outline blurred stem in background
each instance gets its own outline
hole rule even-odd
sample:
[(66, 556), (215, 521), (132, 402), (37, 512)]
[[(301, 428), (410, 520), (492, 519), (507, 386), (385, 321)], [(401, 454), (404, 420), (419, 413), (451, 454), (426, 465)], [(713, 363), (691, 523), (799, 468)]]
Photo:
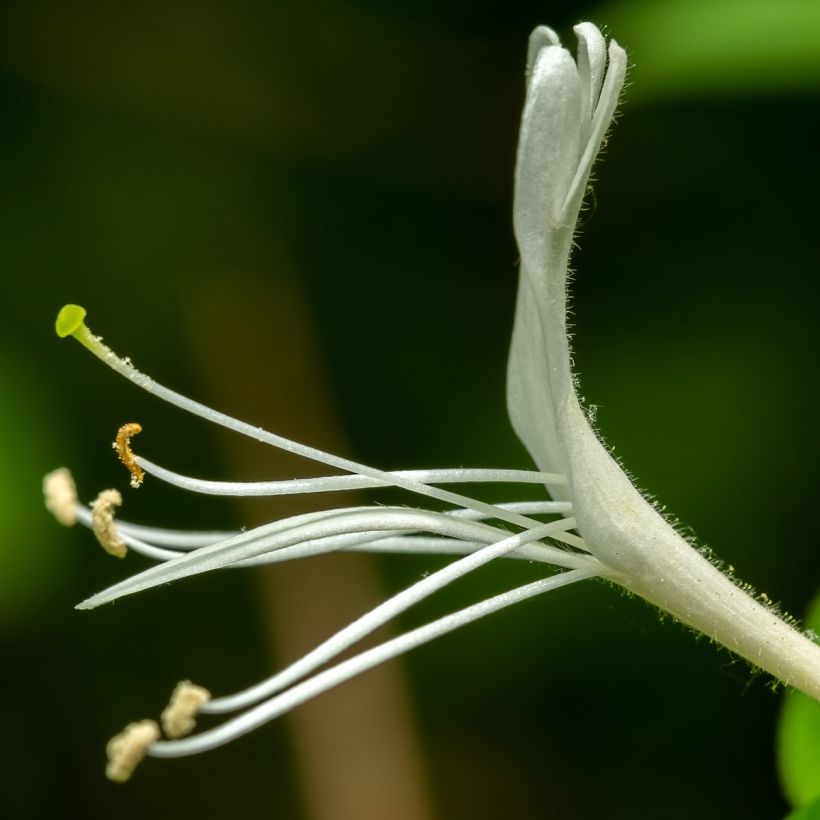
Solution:
[[(323, 375), (324, 369), (302, 293), (295, 280), (279, 271), (275, 277), (258, 278), (241, 274), (209, 282), (195, 295), (189, 316), (194, 364), (216, 405), (232, 397), (232, 411), (268, 429), (285, 430), (294, 437), (336, 452), (345, 452), (344, 439)], [(399, 663), (382, 666), (300, 708), (288, 717), (295, 736), (306, 816), (316, 820), (427, 820), (430, 816), (418, 745)], [(276, 667), (282, 667), (385, 598), (372, 556), (345, 553), (263, 568), (257, 574), (262, 612), (271, 635)], [(316, 474), (317, 466), (224, 432), (220, 434), (230, 472), (242, 476), (304, 476)], [(307, 495), (276, 499), (241, 499), (240, 519), (251, 526), (277, 518), (323, 508), (321, 497)], [(333, 499), (343, 505), (355, 503), (355, 497)], [(371, 642), (378, 642), (388, 637), (382, 630)]]

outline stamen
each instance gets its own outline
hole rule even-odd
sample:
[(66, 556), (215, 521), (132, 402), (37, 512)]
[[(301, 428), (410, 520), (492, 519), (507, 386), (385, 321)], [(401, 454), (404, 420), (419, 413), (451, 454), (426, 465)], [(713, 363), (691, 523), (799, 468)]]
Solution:
[(63, 467), (48, 473), (43, 480), (43, 490), (45, 506), (54, 516), (59, 523), (65, 526), (72, 526), (76, 523), (78, 503), (76, 488), (72, 475), (67, 468)]
[[(415, 555), (465, 555), (480, 549), (486, 543), (439, 536), (426, 537), (410, 534), (385, 537), (381, 532), (363, 532), (306, 541), (294, 546), (273, 549), (256, 557), (234, 562), (231, 566), (239, 568), (273, 564), (339, 551)], [(165, 562), (178, 558), (192, 550), (242, 535), (240, 531), (216, 532), (189, 532), (148, 527), (118, 520), (117, 530), (121, 538), (130, 549), (156, 561)], [(551, 547), (539, 544), (529, 544), (522, 547), (505, 557), (557, 564)], [(568, 506), (561, 502), (516, 502), (502, 506), (531, 514), (558, 511), (548, 508), (552, 505)], [(79, 505), (76, 520), (91, 528), (92, 517), (89, 508)], [(550, 536), (554, 540), (569, 540), (569, 533), (557, 533)], [(176, 549), (163, 549), (155, 544), (168, 545)], [(452, 511), (444, 514), (455, 516), (461, 511)]]
[[(537, 528), (506, 537), (458, 560), (433, 573), (386, 600), (318, 646), (290, 666), (263, 682), (232, 696), (214, 699), (202, 710), (210, 713), (219, 713), (245, 707), (286, 688), (313, 671), (415, 604), (474, 570), (526, 544), (548, 536), (553, 532), (573, 527), (575, 523), (572, 518), (541, 525)], [(575, 568), (592, 568), (593, 574), (598, 574), (605, 568), (595, 559), (572, 555)]]
[[(129, 535), (157, 545), (167, 546), (180, 550), (190, 550), (214, 544), (220, 541), (240, 535), (242, 531), (193, 531), (159, 528), (137, 524), (120, 520), (117, 526), (122, 535)], [(501, 509), (518, 512), (526, 516), (552, 514), (571, 515), (572, 507), (569, 502), (541, 501), (527, 501), (525, 502), (504, 502), (493, 505)], [(445, 514), (480, 520), (486, 516), (471, 510), (457, 509), (445, 512)]]
[(122, 732), (111, 739), (106, 748), (108, 759), (106, 770), (106, 776), (111, 780), (119, 783), (126, 782), (145, 755), (149, 747), (159, 739), (160, 733), (157, 723), (152, 720), (145, 720), (129, 724)]
[(124, 542), (119, 536), (114, 519), (114, 510), (122, 504), (122, 495), (115, 489), (103, 490), (90, 505), (91, 511), (91, 523), (92, 529), (98, 541), (109, 554), (119, 558), (124, 558), (127, 553), (127, 548)]
[[(193, 550), (241, 536), (243, 531), (187, 531), (153, 527), (117, 520), (117, 531), (129, 548), (157, 561), (169, 561)], [(385, 536), (377, 532), (364, 534), (368, 539), (359, 541), (348, 535), (338, 547), (339, 551), (353, 551), (419, 554), (464, 554), (480, 547), (480, 543), (451, 538), (437, 537), (420, 538), (408, 532), (403, 536)], [(500, 508), (519, 512), (526, 515), (557, 514), (571, 514), (571, 505), (567, 502), (530, 501), (498, 503)], [(284, 548), (234, 565), (244, 566), (280, 562), (300, 555), (289, 554)], [(518, 550), (509, 557), (550, 562), (543, 550), (543, 545), (529, 545)], [(550, 539), (576, 546), (575, 539), (583, 549), (586, 542), (567, 532), (553, 534)], [(90, 528), (93, 522), (89, 508), (79, 504), (75, 511), (77, 521)], [(444, 512), (445, 515), (480, 520), (486, 516), (471, 510), (459, 509)], [(344, 511), (344, 508), (311, 514), (317, 518)]]
[[(118, 598), (179, 579), (235, 564), (271, 551), (313, 540), (350, 533), (377, 531), (425, 531), (469, 541), (487, 541), (489, 536), (494, 541), (506, 533), (495, 527), (439, 513), (401, 508), (355, 508), (349, 511), (334, 511), (322, 514), (310, 514), (268, 524), (224, 542), (200, 549), (126, 579), (78, 604), (78, 609), (90, 609)], [(547, 537), (558, 537), (561, 532), (576, 527), (574, 519), (565, 519), (545, 525), (539, 521), (534, 527), (517, 535), (525, 543)], [(552, 556), (550, 560), (560, 566), (578, 567), (585, 557), (543, 544), (542, 549)]]
[[(434, 536), (405, 535), (382, 537), (375, 540), (341, 547), (343, 551), (385, 554), (416, 555), (437, 555), (442, 556), (471, 554), (486, 545), (479, 542)], [(539, 543), (521, 547), (505, 557), (553, 564), (549, 557), (542, 552)], [(268, 560), (272, 559), (279, 553), (272, 553)]]
[(112, 443), (112, 447), (116, 450), (120, 461), (124, 464), (131, 474), (131, 478), (130, 485), (137, 490), (144, 480), (144, 472), (136, 461), (130, 446), (130, 439), (135, 435), (143, 431), (140, 424), (135, 422), (123, 424), (118, 431), (115, 442)]
[(521, 601), (576, 582), (595, 577), (596, 573), (593, 568), (573, 570), (528, 584), (485, 600), (387, 641), (338, 664), (296, 685), (284, 692), (216, 728), (184, 740), (157, 742), (148, 749), (148, 756), (166, 758), (197, 754), (225, 744), (251, 731), (320, 694), (384, 662), (456, 629)]
[[(125, 546), (155, 561), (169, 561), (186, 553), (161, 548), (145, 542), (135, 537), (129, 533), (128, 528), (123, 522), (118, 522), (116, 528), (117, 536), (123, 542)], [(93, 511), (81, 505), (77, 510), (77, 519), (80, 523), (93, 529)]]
[(88, 329), (84, 322), (86, 311), (77, 305), (66, 305), (59, 313), (56, 324), (57, 333), (62, 337), (73, 336), (97, 357), (116, 372), (139, 387), (179, 408), (245, 436), (293, 454), (343, 470), (373, 479), (451, 504), (466, 507), (487, 513), (494, 517), (522, 527), (535, 526), (538, 522), (515, 513), (504, 511), (472, 498), (391, 474), (280, 436), (229, 416), (190, 399), (156, 382), (137, 370), (127, 361), (119, 357)]
[(201, 707), (212, 698), (207, 689), (185, 680), (178, 683), (172, 694), (170, 702), (161, 715), (162, 725), (166, 735), (170, 738), (180, 738), (190, 733), (196, 726), (195, 716), (199, 713)]
[(241, 534), (241, 530), (219, 531), (188, 531), (146, 526), (129, 522), (120, 521), (118, 525), (121, 533), (145, 540), (157, 545), (167, 546), (180, 550), (190, 550), (213, 544), (231, 537)]
[[(137, 467), (141, 467), (149, 474), (165, 482), (189, 491), (212, 495), (250, 497), (317, 493), (343, 491), (392, 486), (392, 481), (374, 479), (359, 475), (330, 476), (271, 481), (245, 482), (234, 482), (199, 479), (176, 473), (141, 456), (133, 456)], [(447, 469), (413, 470), (393, 471), (388, 474), (394, 478), (406, 478), (426, 484), (457, 483), (520, 483), (546, 485), (558, 485), (566, 482), (565, 477), (559, 474), (525, 470), (452, 468)]]

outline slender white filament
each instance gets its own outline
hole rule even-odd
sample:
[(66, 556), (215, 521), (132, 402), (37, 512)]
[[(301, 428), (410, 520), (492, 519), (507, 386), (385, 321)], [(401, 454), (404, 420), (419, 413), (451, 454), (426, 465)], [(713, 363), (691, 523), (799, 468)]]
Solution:
[[(364, 532), (320, 539), (270, 551), (259, 556), (234, 563), (233, 567), (250, 567), (284, 562), (338, 551), (412, 555), (460, 555), (472, 553), (486, 544), (481, 542), (437, 536), (402, 535), (385, 537), (381, 532)], [(118, 521), (118, 533), (131, 550), (157, 561), (168, 561), (186, 554), (193, 547), (185, 536), (204, 541), (196, 546), (205, 546), (241, 534), (237, 532), (215, 533), (200, 533), (158, 529)], [(554, 556), (546, 545), (530, 544), (522, 546), (505, 557), (555, 564)], [(185, 549), (164, 549), (137, 537), (131, 532), (140, 532), (146, 537), (153, 537), (161, 543), (163, 538), (172, 543), (176, 537), (187, 545)], [(77, 522), (90, 527), (92, 515), (87, 507), (77, 505)], [(539, 513), (538, 506), (551, 502), (524, 503), (520, 504), (531, 513)]]
[[(345, 491), (380, 487), (393, 486), (393, 481), (378, 480), (359, 475), (327, 476), (273, 481), (241, 482), (217, 481), (193, 478), (170, 470), (140, 456), (135, 456), (135, 462), (148, 474), (179, 488), (202, 494), (249, 497), (303, 494)], [(565, 483), (565, 478), (558, 474), (524, 470), (451, 468), (447, 469), (413, 470), (393, 471), (389, 475), (430, 484), (453, 483), (524, 483), (545, 485)]]
[[(271, 523), (229, 539), (178, 557), (129, 578), (78, 604), (78, 609), (90, 609), (118, 598), (176, 580), (231, 565), (244, 560), (257, 557), (271, 550), (292, 546), (306, 541), (351, 533), (375, 531), (422, 531), (469, 541), (487, 539), (488, 535), (494, 540), (506, 533), (489, 525), (439, 513), (402, 508), (378, 508), (366, 507), (309, 514)], [(519, 535), (527, 541), (538, 540), (528, 536), (532, 532), (542, 532), (545, 526), (549, 528), (539, 539), (575, 527), (574, 519), (565, 519), (546, 525), (541, 523)], [(561, 566), (575, 567), (579, 555), (545, 545), (542, 549), (550, 551), (552, 561)]]
[[(218, 713), (243, 708), (284, 689), (313, 671), (415, 604), (459, 578), (492, 561), (526, 544), (548, 536), (554, 532), (574, 526), (572, 518), (545, 524), (528, 531), (512, 535), (495, 542), (444, 567), (383, 602), (327, 640), (285, 669), (266, 680), (235, 695), (212, 700), (203, 708), (206, 712)], [(598, 575), (603, 568), (594, 558), (571, 555), (572, 568), (595, 568), (594, 573)]]
[[(183, 553), (173, 550), (164, 549), (141, 540), (129, 534), (119, 525), (117, 525), (117, 531), (121, 539), (128, 547), (145, 556), (157, 561), (167, 561), (177, 557)], [(78, 522), (90, 528), (92, 525), (92, 515), (90, 509), (78, 504), (76, 514)]]
[[(158, 545), (174, 547), (181, 550), (189, 550), (209, 545), (241, 534), (242, 530), (222, 531), (192, 531), (151, 527), (120, 520), (117, 524), (119, 530), (130, 535)], [(500, 502), (493, 505), (498, 508), (519, 513), (523, 515), (548, 515), (555, 514), (568, 515), (572, 513), (571, 503), (545, 500), (534, 501)], [(468, 518), (472, 520), (486, 520), (490, 515), (465, 508), (444, 511), (445, 515)], [(566, 537), (570, 533), (562, 533), (560, 537)], [(327, 513), (314, 513), (320, 515)]]
[(318, 695), (382, 663), (467, 624), (521, 601), (576, 582), (596, 576), (595, 570), (591, 567), (569, 571), (534, 582), (487, 599), (380, 644), (312, 677), (215, 728), (182, 740), (156, 742), (150, 746), (147, 752), (149, 756), (167, 758), (192, 755), (218, 747), (248, 733)]
[(124, 535), (129, 535), (160, 546), (165, 546), (180, 550), (192, 550), (203, 546), (207, 546), (240, 534), (242, 530), (218, 531), (192, 531), (152, 527), (119, 520), (117, 526), (119, 531)]
[[(246, 567), (277, 563), (337, 551), (429, 555), (453, 555), (471, 553), (485, 543), (439, 536), (397, 535), (385, 537), (382, 532), (363, 532), (324, 538), (266, 552), (255, 557), (233, 563), (233, 567)], [(194, 549), (241, 536), (242, 531), (206, 532), (190, 532), (143, 526), (125, 521), (117, 521), (117, 530), (120, 537), (133, 551), (157, 561), (168, 561), (179, 557)], [(570, 505), (564, 502), (537, 501), (503, 503), (498, 506), (529, 515), (563, 513), (568, 512)], [(556, 564), (552, 549), (544, 545), (532, 544), (523, 546), (507, 557)], [(75, 510), (76, 520), (87, 527), (91, 527), (91, 512), (89, 508), (78, 504)], [(447, 510), (444, 515), (479, 520), (487, 516), (471, 510)], [(556, 540), (570, 541), (571, 533), (561, 532), (551, 536)], [(312, 520), (333, 514), (333, 511), (310, 514)], [(243, 534), (251, 538), (255, 531)], [(162, 549), (165, 545), (176, 549)]]
[(295, 441), (234, 418), (184, 396), (158, 383), (139, 371), (109, 348), (84, 325), (75, 334), (82, 344), (113, 370), (149, 393), (173, 405), (213, 423), (258, 441), (305, 458), (333, 467), (461, 507), (465, 507), (487, 513), (491, 516), (525, 528), (539, 523), (516, 513), (502, 510), (484, 502), (408, 478), (395, 475), (321, 450)]

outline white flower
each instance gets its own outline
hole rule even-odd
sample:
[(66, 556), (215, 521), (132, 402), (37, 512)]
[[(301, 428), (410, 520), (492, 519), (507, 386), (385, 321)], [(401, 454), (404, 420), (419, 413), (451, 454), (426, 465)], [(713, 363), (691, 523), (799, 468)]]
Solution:
[[(394, 486), (450, 505), (445, 511), (376, 506), (335, 509), (275, 521), (247, 532), (219, 533), (171, 531), (109, 521), (108, 535), (162, 563), (80, 603), (84, 610), (154, 586), (222, 567), (271, 563), (341, 550), (451, 554), (463, 556), (376, 607), (295, 663), (265, 681), (236, 694), (210, 699), (206, 691), (185, 682), (182, 718), (178, 694), (170, 711), (174, 735), (194, 725), (194, 714), (240, 713), (220, 725), (184, 739), (159, 740), (146, 732), (137, 756), (130, 753), (122, 766), (116, 758), (124, 743), (111, 744), (111, 768), (122, 780), (141, 756), (169, 757), (197, 753), (228, 742), (364, 670), (489, 613), (560, 586), (594, 577), (620, 584), (784, 681), (820, 700), (820, 647), (729, 579), (676, 532), (634, 486), (597, 437), (578, 401), (566, 328), (568, 263), (575, 227), (592, 165), (614, 114), (626, 71), (626, 54), (613, 40), (608, 47), (598, 29), (586, 22), (575, 28), (579, 41), (577, 63), (550, 29), (539, 27), (531, 36), (527, 70), (527, 87), (515, 176), (514, 228), (521, 255), (521, 277), (508, 371), (508, 405), (513, 426), (537, 465), (538, 472), (491, 469), (456, 469), (386, 472), (317, 450), (229, 417), (161, 386), (120, 358), (86, 328), (83, 308), (67, 305), (56, 320), (59, 336), (72, 335), (113, 369), (147, 391), (197, 415), (259, 441), (344, 471), (345, 475), (255, 483), (209, 482), (177, 474), (131, 452), (128, 439), (141, 428), (133, 422), (123, 427), (114, 444), (138, 487), (144, 473), (199, 493), (252, 496)], [(399, 613), (470, 571), (499, 557), (524, 558), (565, 570), (434, 621), (317, 673), (317, 669)], [(554, 500), (491, 505), (434, 485), (476, 482), (545, 484)], [(94, 513), (78, 503), (66, 514), (67, 474), (55, 472), (47, 485), (50, 508), (62, 510), (61, 520), (92, 524)]]

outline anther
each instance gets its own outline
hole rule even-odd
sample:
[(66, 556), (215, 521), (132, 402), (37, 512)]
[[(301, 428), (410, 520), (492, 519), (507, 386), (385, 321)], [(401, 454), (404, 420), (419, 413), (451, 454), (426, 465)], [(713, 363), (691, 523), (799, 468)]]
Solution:
[(185, 680), (178, 683), (171, 697), (169, 704), (161, 714), (162, 725), (165, 733), (169, 738), (180, 738), (190, 733), (195, 727), (196, 723), (195, 718), (202, 706), (211, 699), (211, 693), (206, 689)]
[(119, 558), (124, 558), (127, 552), (127, 547), (120, 537), (114, 519), (114, 509), (122, 504), (122, 495), (115, 489), (103, 490), (90, 505), (92, 516), (92, 529), (99, 542), (108, 553)]
[(128, 780), (137, 766), (144, 757), (149, 746), (160, 738), (160, 732), (157, 723), (152, 720), (145, 720), (129, 724), (123, 731), (111, 739), (107, 745), (106, 750), (108, 758), (106, 769), (106, 776), (112, 781), (122, 783)]
[(76, 523), (78, 502), (75, 483), (71, 474), (67, 468), (61, 467), (47, 474), (43, 480), (43, 491), (46, 507), (54, 516), (59, 523), (65, 526), (72, 526)]
[(130, 439), (135, 435), (143, 431), (139, 423), (133, 422), (122, 425), (118, 431), (115, 442), (111, 445), (117, 452), (120, 461), (124, 464), (131, 474), (131, 486), (136, 489), (142, 484), (145, 476), (144, 472), (136, 462), (135, 458), (130, 446)]

